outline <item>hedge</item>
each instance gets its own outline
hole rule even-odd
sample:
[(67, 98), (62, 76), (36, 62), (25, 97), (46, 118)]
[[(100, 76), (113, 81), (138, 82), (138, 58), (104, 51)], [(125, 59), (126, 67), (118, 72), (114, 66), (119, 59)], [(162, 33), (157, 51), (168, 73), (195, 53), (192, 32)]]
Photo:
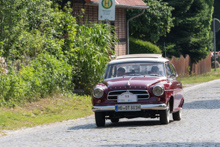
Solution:
[(130, 48), (129, 46), (130, 52), (128, 53), (133, 54), (147, 53), (151, 53), (160, 54), (162, 53), (159, 47), (147, 41), (139, 40), (141, 39), (136, 39), (132, 37), (130, 37), (129, 42)]

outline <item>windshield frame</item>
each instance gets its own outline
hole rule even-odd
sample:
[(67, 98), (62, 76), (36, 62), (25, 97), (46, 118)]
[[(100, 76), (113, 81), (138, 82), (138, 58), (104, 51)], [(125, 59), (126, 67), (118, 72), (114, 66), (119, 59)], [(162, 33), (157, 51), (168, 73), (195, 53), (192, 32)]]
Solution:
[[(127, 64), (132, 63), (130, 64), (137, 63), (145, 63), (154, 64), (152, 63), (158, 64), (162, 64), (164, 74), (163, 72), (163, 75), (157, 75), (158, 78), (159, 77), (164, 77), (168, 76), (166, 74), (165, 62), (157, 61), (159, 62), (151, 61), (133, 61), (131, 62), (120, 62), (112, 64), (108, 64), (106, 70), (106, 72), (104, 77), (105, 81), (107, 79), (115, 79), (125, 77), (153, 77), (151, 76), (155, 77), (156, 75), (147, 75), (149, 74), (143, 75), (129, 75), (131, 76), (127, 75), (118, 77), (114, 77), (108, 78), (107, 77), (109, 73), (107, 72), (111, 72), (113, 67), (120, 64)], [(115, 71), (116, 73), (116, 70)]]

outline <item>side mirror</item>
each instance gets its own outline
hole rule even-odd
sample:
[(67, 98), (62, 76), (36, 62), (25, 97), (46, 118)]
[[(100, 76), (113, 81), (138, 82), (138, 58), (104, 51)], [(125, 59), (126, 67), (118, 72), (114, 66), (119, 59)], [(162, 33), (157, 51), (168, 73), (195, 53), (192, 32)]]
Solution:
[(176, 72), (176, 74), (172, 74), (171, 77), (176, 77), (177, 79), (178, 75)]

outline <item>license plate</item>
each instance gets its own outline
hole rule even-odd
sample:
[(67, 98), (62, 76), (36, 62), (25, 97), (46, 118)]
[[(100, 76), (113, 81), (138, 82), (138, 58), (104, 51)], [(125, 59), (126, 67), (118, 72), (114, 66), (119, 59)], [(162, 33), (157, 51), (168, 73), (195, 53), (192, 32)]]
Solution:
[(137, 96), (132, 93), (129, 92), (126, 92), (122, 93), (122, 94), (118, 96), (117, 101), (118, 102), (137, 102)]
[(115, 107), (115, 111), (141, 111), (141, 105), (140, 104), (136, 104), (134, 105), (116, 105)]

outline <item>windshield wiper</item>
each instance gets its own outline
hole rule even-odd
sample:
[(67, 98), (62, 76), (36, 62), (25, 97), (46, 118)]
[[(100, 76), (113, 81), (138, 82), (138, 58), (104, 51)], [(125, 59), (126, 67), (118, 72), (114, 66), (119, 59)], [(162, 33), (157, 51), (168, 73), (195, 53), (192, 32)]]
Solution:
[(150, 76), (159, 76), (160, 77), (162, 75), (156, 74), (150, 74)]

